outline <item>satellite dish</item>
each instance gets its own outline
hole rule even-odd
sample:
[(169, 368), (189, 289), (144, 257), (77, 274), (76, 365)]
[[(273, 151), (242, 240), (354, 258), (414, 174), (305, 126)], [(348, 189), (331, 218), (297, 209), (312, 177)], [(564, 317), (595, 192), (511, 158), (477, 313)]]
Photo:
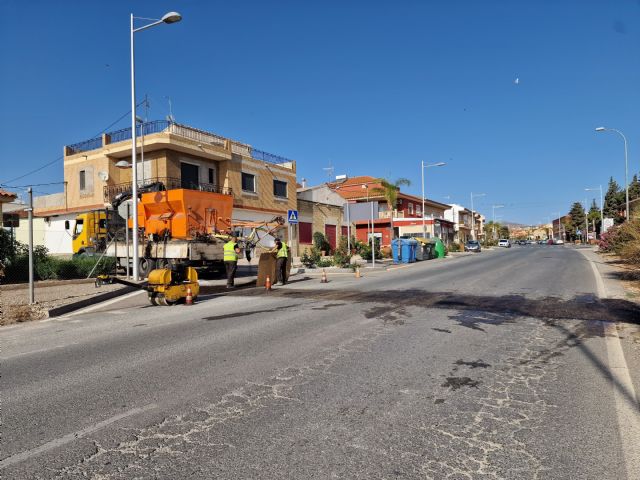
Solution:
[(117, 209), (119, 216), (124, 219), (127, 220), (127, 208), (129, 212), (129, 217), (130, 218), (133, 210), (132, 205), (133, 204), (132, 199), (128, 199), (120, 204)]
[(99, 179), (104, 182), (105, 182), (109, 179), (109, 175), (108, 172), (103, 171), (99, 171), (98, 174)]

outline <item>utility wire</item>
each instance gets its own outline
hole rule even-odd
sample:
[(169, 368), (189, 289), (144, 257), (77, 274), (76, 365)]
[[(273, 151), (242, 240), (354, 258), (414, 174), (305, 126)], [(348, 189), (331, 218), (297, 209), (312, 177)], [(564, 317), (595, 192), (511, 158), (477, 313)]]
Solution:
[[(33, 170), (18, 177), (12, 179), (5, 182), (0, 183), (0, 187), (1, 186), (12, 188), (6, 184), (19, 180), (23, 178), (31, 175), (46, 168), (63, 159), (63, 156), (60, 156), (55, 159)], [(132, 112), (129, 110), (115, 121), (103, 129), (92, 137), (96, 137), (100, 135), (118, 123)], [(146, 99), (140, 102), (135, 106), (139, 106), (146, 103)]]

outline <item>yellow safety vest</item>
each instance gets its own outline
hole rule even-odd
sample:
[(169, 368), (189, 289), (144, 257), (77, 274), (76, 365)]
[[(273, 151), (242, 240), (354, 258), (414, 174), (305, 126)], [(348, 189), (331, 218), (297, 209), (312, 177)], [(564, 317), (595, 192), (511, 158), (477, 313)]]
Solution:
[(224, 252), (224, 261), (227, 262), (227, 261), (232, 262), (237, 262), (238, 258), (238, 256), (235, 250), (235, 245), (237, 244), (232, 241), (228, 241), (230, 242), (225, 243), (223, 248)]
[(277, 258), (283, 258), (281, 257), (287, 258), (288, 256), (288, 248), (286, 243), (284, 242), (282, 242), (282, 247), (278, 250), (277, 254)]

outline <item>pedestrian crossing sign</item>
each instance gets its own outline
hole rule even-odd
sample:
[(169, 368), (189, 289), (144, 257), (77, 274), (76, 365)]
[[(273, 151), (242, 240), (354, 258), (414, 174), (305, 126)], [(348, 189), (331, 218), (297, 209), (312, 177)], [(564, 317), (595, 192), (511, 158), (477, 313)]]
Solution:
[(296, 210), (288, 210), (288, 223), (291, 224), (298, 224), (298, 211)]

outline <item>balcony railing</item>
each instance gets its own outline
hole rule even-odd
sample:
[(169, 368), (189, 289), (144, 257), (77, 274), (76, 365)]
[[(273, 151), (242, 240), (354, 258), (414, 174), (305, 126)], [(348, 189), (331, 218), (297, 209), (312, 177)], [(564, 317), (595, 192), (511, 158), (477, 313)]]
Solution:
[(67, 146), (68, 154), (71, 155), (87, 151), (98, 149), (102, 147), (102, 137), (97, 137), (92, 139), (81, 142), (71, 145)]
[[(138, 180), (138, 190), (141, 194), (146, 191), (162, 191), (181, 188), (222, 194), (227, 195), (232, 195), (232, 189), (218, 185), (206, 183), (189, 182), (175, 177), (155, 177), (144, 181)], [(132, 186), (132, 182), (127, 182), (113, 185), (105, 185), (103, 188), (103, 195), (105, 203), (112, 203), (116, 196), (120, 195), (131, 194)]]
[[(228, 150), (233, 153), (247, 156), (254, 159), (278, 165), (292, 164), (293, 161), (284, 157), (255, 149), (249, 145), (229, 140), (228, 143), (226, 138), (216, 134), (184, 125), (164, 120), (157, 120), (138, 125), (136, 129), (137, 136), (166, 132), (204, 144), (214, 145)], [(103, 136), (66, 146), (67, 156), (86, 151), (99, 149), (106, 145), (131, 140), (131, 127), (107, 133)]]

